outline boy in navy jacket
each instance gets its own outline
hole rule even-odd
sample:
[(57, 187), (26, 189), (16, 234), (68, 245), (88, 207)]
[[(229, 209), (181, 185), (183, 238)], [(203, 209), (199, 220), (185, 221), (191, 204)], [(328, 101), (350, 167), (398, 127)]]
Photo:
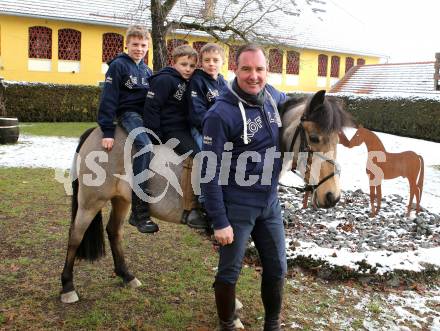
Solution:
[(190, 99), (189, 103), (189, 107), (191, 127), (191, 131), (192, 135), (201, 150), (202, 146), (202, 121), (205, 114), (214, 103), (220, 92), (226, 85), (227, 83), (224, 78), (220, 73), (221, 68), (224, 62), (224, 49), (216, 43), (208, 43), (202, 47), (200, 51), (201, 61), (201, 69), (196, 69), (190, 81), (189, 89), (190, 91), (189, 95)]
[(190, 156), (184, 162), (181, 183), (183, 194), (183, 207), (182, 222), (187, 224), (191, 227), (198, 228), (205, 228), (208, 224), (197, 208), (197, 201), (194, 196), (193, 189), (191, 183), (191, 174), (193, 158), (200, 150), (191, 135), (189, 122), (187, 88), (188, 82), (194, 72), (197, 63), (198, 55), (196, 51), (191, 47), (187, 45), (181, 45), (174, 49), (172, 55), (172, 66), (164, 68), (154, 75), (149, 79), (150, 87), (148, 91), (144, 108), (144, 123), (147, 128), (151, 130), (164, 142), (172, 138), (177, 138), (179, 143), (174, 149), (180, 156), (190, 151)]
[[(134, 25), (129, 27), (126, 33), (126, 42), (127, 54), (123, 53), (119, 55), (111, 61), (105, 77), (105, 81), (98, 112), (98, 123), (103, 133), (102, 147), (110, 152), (114, 143), (115, 124), (113, 120), (117, 119), (119, 124), (129, 133), (133, 130), (144, 127), (142, 117), (145, 100), (149, 85), (148, 78), (152, 75), (152, 71), (143, 61), (148, 49), (149, 32), (144, 26)], [(136, 194), (136, 190), (146, 191), (146, 182), (136, 176), (133, 184), (131, 214), (128, 222), (143, 233), (151, 233), (156, 232), (160, 229), (150, 218), (148, 203), (144, 201)], [(133, 172), (135, 176), (149, 167), (151, 157), (149, 151), (133, 159)], [(152, 143), (145, 131), (135, 137), (134, 144), (137, 151)]]
[(277, 185), (281, 166), (279, 138), (279, 129), (281, 123), (277, 108), (285, 99), (285, 95), (266, 84), (267, 74), (266, 60), (262, 49), (255, 45), (245, 45), (238, 49), (236, 57), (236, 77), (230, 88), (224, 89), (204, 118), (203, 125), (203, 151), (208, 151), (207, 155), (216, 155), (215, 162), (208, 161), (202, 176), (213, 179), (201, 186), (206, 200), (205, 204), (206, 210), (213, 223), (215, 237), (221, 246), (218, 269), (214, 285), (218, 316), (221, 330), (235, 330), (234, 325), (235, 285), (238, 279), (248, 239), (251, 236), (258, 251), (263, 268), (261, 288), (261, 295), (265, 311), (264, 330), (281, 330), (279, 317), (281, 308), (284, 279), (287, 267), (285, 251), (285, 237), (280, 205), (277, 196)]

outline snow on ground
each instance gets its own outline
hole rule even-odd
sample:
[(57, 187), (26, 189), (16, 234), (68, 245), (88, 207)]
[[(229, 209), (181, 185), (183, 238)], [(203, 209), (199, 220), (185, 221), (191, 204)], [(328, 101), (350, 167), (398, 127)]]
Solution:
[(30, 136), (20, 135), (18, 143), (9, 145), (0, 145), (0, 167), (30, 167), (35, 168), (40, 167), (66, 169), (70, 168), (78, 141), (78, 138), (54, 137)]

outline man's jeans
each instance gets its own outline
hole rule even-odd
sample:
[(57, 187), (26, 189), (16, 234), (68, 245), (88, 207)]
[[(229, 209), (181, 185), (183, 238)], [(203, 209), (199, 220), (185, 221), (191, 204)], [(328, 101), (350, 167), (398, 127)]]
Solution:
[[(119, 123), (124, 129), (128, 134), (133, 130), (140, 127), (144, 128), (143, 120), (140, 114), (133, 112), (126, 112), (118, 119)], [(149, 168), (150, 163), (151, 159), (151, 152), (150, 151), (140, 155), (133, 159), (133, 173), (135, 176), (140, 173), (144, 170)], [(146, 132), (142, 132), (136, 135), (134, 140), (134, 144), (136, 152), (138, 152), (143, 148), (149, 144), (152, 151), (153, 146), (149, 137)], [(139, 178), (136, 184), (138, 184), (143, 190), (145, 192), (147, 182)]]
[(263, 278), (268, 281), (276, 281), (284, 278), (287, 269), (284, 227), (281, 215), (281, 208), (278, 199), (274, 199), (267, 207), (259, 207), (247, 206), (226, 202), (225, 203), (228, 218), (234, 232), (234, 240), (232, 244), (221, 246), (219, 251), (220, 255), (216, 280), (223, 283), (234, 284), (237, 282), (240, 273), (245, 252), (249, 237), (252, 237), (259, 255), (263, 268)]

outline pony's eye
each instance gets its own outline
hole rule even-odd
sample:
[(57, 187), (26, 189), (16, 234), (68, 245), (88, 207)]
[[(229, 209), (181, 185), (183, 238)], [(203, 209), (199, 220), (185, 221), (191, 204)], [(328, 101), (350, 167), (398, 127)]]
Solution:
[(318, 144), (320, 141), (319, 136), (315, 135), (312, 135), (309, 137), (310, 143)]

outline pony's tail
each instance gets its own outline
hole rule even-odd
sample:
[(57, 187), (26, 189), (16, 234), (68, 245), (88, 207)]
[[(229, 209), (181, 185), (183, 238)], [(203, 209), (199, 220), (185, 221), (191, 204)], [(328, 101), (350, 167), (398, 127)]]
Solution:
[[(79, 246), (76, 253), (76, 258), (90, 261), (94, 261), (105, 255), (105, 246), (103, 225), (102, 218), (102, 211), (99, 211), (87, 229)], [(71, 224), (70, 231), (73, 231), (74, 223), (78, 209), (78, 200), (79, 182), (77, 178), (72, 181), (72, 191), (73, 189), (71, 208)], [(78, 154), (81, 147), (87, 138), (95, 128), (90, 128), (81, 135), (76, 151)]]
[(424, 162), (423, 157), (419, 155), (420, 165), (420, 171), (417, 186), (419, 190), (420, 195), (419, 196), (420, 201), (421, 199), (423, 190), (424, 178)]

